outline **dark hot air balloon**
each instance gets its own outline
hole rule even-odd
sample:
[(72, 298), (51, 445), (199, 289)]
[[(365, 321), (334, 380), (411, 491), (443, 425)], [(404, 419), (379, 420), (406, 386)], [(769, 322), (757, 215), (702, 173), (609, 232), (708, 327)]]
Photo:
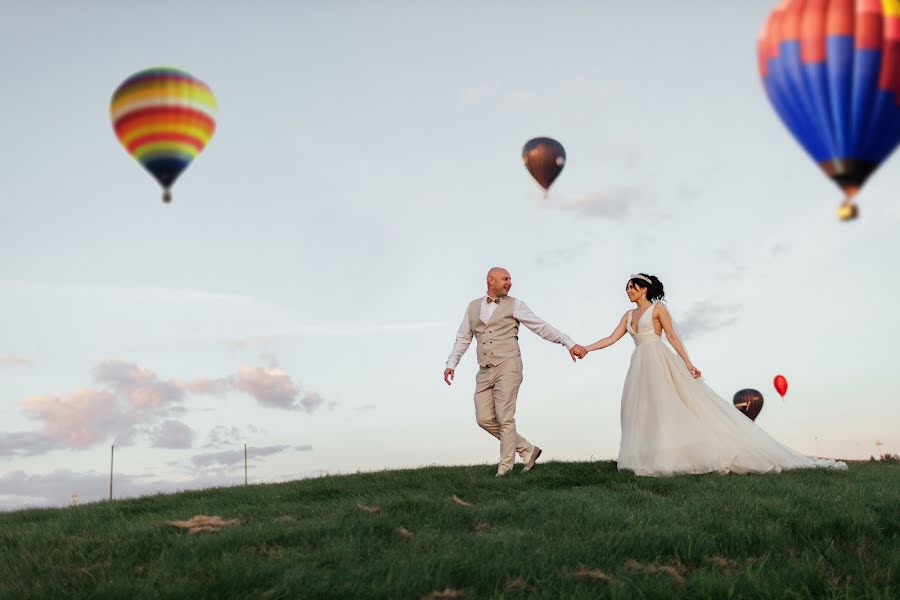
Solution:
[(529, 140), (525, 145), (522, 151), (522, 159), (528, 171), (545, 191), (545, 198), (549, 188), (562, 171), (566, 158), (565, 148), (558, 142), (550, 138), (540, 137)]
[(758, 391), (754, 389), (742, 389), (734, 394), (733, 403), (735, 407), (749, 418), (754, 421), (762, 409), (764, 402), (762, 394)]
[(774, 379), (773, 384), (776, 390), (782, 398), (784, 397), (788, 388), (788, 383), (785, 377), (781, 375), (777, 375)]
[(776, 112), (789, 130), (814, 161), (846, 194), (838, 213), (842, 220), (853, 219), (859, 214), (853, 199), (865, 182), (900, 142), (900, 0), (784, 0), (771, 12), (764, 25), (758, 44), (758, 64), (764, 88)]

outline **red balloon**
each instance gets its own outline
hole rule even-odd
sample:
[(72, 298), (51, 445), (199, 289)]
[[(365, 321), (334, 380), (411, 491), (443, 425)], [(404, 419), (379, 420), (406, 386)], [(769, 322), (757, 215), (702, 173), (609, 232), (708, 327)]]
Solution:
[(785, 377), (781, 375), (777, 375), (774, 379), (774, 386), (776, 390), (781, 396), (783, 398), (785, 395), (788, 388), (788, 383)]

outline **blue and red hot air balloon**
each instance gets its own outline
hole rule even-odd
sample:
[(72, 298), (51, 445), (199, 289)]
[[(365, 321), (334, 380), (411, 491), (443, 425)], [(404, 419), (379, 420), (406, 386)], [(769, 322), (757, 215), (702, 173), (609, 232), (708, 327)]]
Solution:
[(867, 179), (892, 152), (900, 140), (900, 0), (785, 0), (770, 13), (763, 28), (758, 45), (759, 69), (766, 92), (778, 115), (797, 140), (820, 167), (847, 194), (838, 214), (845, 221), (859, 214), (853, 199)]

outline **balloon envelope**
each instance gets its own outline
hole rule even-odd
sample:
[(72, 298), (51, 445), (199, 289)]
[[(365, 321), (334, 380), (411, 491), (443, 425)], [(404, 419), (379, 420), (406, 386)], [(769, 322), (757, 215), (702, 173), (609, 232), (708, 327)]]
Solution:
[[(789, 130), (814, 161), (847, 195), (846, 206), (869, 177), (900, 143), (900, 0), (784, 0), (771, 12), (764, 25), (758, 44), (758, 65), (764, 88), (776, 112)], [(856, 218), (856, 210), (844, 209), (838, 211), (842, 219)]]
[(159, 183), (165, 191), (164, 200), (170, 200), (169, 188), (209, 141), (215, 129), (214, 114), (218, 106), (211, 90), (206, 84), (185, 71), (167, 67), (160, 67), (141, 71), (126, 79), (115, 91), (111, 99), (110, 114), (115, 133), (124, 147)]
[(525, 145), (522, 151), (522, 159), (528, 171), (544, 190), (548, 190), (563, 169), (566, 158), (565, 150), (559, 142), (550, 138), (540, 137), (529, 140)]
[(733, 399), (733, 403), (736, 408), (750, 419), (755, 421), (763, 406), (764, 400), (762, 394), (758, 391), (754, 389), (744, 389), (735, 393)]
[(788, 388), (788, 383), (785, 377), (781, 375), (777, 375), (774, 379), (773, 383), (776, 390), (780, 395), (782, 397), (784, 397)]

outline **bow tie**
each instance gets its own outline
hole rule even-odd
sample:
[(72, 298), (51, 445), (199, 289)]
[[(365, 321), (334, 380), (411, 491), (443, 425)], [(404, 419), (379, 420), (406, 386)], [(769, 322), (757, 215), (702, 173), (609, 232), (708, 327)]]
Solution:
[(499, 304), (500, 302), (500, 298), (493, 299), (487, 296), (486, 301), (488, 304), (493, 303)]

